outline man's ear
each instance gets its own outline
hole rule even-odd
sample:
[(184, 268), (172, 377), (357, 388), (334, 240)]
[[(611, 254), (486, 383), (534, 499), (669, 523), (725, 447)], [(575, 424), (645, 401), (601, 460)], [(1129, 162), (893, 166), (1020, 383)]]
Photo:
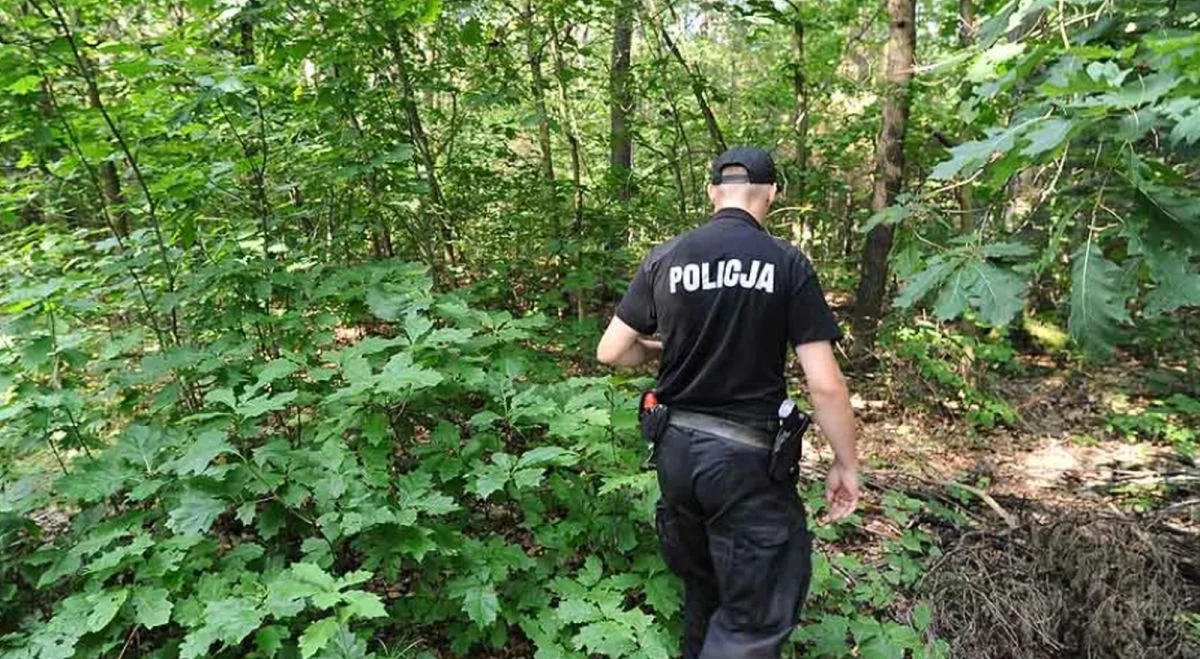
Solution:
[(715, 204), (717, 200), (717, 190), (715, 185), (709, 184), (707, 187), (707, 193), (711, 203)]

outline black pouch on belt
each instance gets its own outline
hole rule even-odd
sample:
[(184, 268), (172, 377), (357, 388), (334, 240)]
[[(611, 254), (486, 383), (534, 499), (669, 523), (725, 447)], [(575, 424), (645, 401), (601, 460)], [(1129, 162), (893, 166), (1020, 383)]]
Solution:
[(779, 418), (780, 424), (773, 446), (768, 469), (771, 478), (776, 481), (797, 480), (799, 472), (799, 463), (801, 456), (803, 435), (811, 423), (810, 417), (796, 406), (789, 398), (779, 407)]
[(647, 390), (642, 393), (639, 401), (638, 418), (642, 434), (648, 445), (648, 455), (642, 467), (650, 468), (654, 466), (655, 450), (658, 442), (669, 423), (669, 410), (666, 405), (659, 403), (656, 394), (653, 390)]

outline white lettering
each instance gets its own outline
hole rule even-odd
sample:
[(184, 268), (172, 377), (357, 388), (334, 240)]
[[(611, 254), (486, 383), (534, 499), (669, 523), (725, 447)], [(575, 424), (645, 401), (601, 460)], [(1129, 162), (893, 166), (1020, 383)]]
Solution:
[(749, 270), (743, 272), (744, 262), (737, 258), (701, 264), (692, 263), (671, 266), (668, 271), (669, 292), (676, 295), (681, 285), (685, 291), (710, 290), (739, 286), (745, 289), (760, 290), (770, 294), (774, 293), (775, 263), (756, 260), (750, 261)]
[(723, 286), (732, 287), (738, 284), (738, 277), (742, 268), (742, 262), (738, 259), (732, 259), (726, 263), (723, 279)]
[(669, 270), (669, 277), (670, 293), (675, 295), (677, 285), (681, 282), (683, 275), (683, 268), (680, 266), (672, 266)]
[(768, 293), (773, 293), (774, 267), (773, 263), (768, 262), (763, 265), (758, 281), (755, 286), (755, 290), (763, 290)]
[(741, 287), (748, 289), (753, 288), (758, 278), (758, 274), (760, 266), (760, 261), (756, 260), (752, 260), (749, 273), (743, 273), (740, 277), (739, 284), (740, 282)]

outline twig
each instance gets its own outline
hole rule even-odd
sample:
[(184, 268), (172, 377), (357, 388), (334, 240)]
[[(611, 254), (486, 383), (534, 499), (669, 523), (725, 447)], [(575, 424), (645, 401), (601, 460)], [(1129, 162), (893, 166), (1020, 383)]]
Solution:
[(1017, 528), (1018, 524), (1015, 518), (1001, 507), (994, 499), (983, 490), (951, 480), (942, 481), (942, 485), (948, 487), (956, 487), (972, 494), (976, 496), (1003, 519), (1009, 528), (1013, 529)]
[(1161, 514), (1170, 511), (1181, 508), (1184, 508), (1200, 504), (1200, 498), (1177, 502), (1159, 509), (1157, 512)]

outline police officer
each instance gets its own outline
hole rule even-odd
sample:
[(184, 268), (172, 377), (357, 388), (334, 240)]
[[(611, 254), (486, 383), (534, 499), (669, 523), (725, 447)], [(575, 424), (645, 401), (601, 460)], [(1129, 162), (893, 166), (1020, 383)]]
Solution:
[(670, 410), (669, 424), (656, 442), (656, 459), (661, 495), (655, 519), (665, 561), (685, 584), (683, 651), (686, 659), (776, 658), (796, 623), (810, 580), (811, 538), (794, 482), (773, 480), (768, 475), (768, 462), (779, 406), (787, 396), (784, 369), (789, 343), (796, 351), (806, 379), (815, 418), (834, 449), (835, 461), (828, 475), (826, 494), (831, 521), (850, 515), (858, 503), (854, 425), (848, 392), (831, 345), (841, 336), (811, 263), (799, 249), (766, 233), (763, 224), (776, 194), (775, 166), (769, 154), (757, 148), (732, 148), (714, 160), (708, 194), (716, 210), (708, 222), (653, 249), (638, 269), (598, 347), (597, 358), (606, 364), (632, 366), (660, 357), (657, 397)]

